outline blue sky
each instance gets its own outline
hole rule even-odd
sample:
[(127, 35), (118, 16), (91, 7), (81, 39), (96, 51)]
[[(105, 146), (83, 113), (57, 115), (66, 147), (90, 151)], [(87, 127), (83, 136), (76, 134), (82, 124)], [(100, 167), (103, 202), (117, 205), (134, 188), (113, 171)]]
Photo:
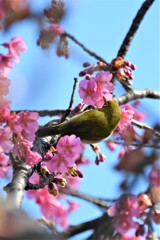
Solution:
[[(19, 35), (24, 37), (24, 41), (28, 47), (27, 52), (22, 54), (21, 61), (11, 72), (10, 77), (12, 83), (10, 96), (12, 99), (12, 108), (17, 110), (20, 109), (35, 109), (39, 110), (48, 109), (64, 109), (68, 107), (73, 84), (74, 77), (77, 77), (82, 68), (82, 63), (88, 61), (95, 64), (96, 60), (85, 53), (77, 46), (69, 40), (70, 50), (70, 58), (67, 60), (63, 58), (58, 58), (55, 54), (55, 50), (53, 46), (48, 50), (43, 50), (35, 45), (39, 34), (39, 27), (32, 21), (24, 21), (13, 26), (7, 34), (1, 34), (1, 42), (9, 41), (10, 38)], [(139, 0), (130, 1), (126, 0), (66, 0), (67, 14), (65, 18), (61, 23), (65, 30), (76, 37), (76, 38), (91, 50), (95, 52), (104, 58), (109, 62), (115, 57), (120, 46), (137, 12), (143, 1)], [(148, 12), (135, 36), (127, 54), (126, 58), (135, 64), (138, 67), (134, 73), (133, 87), (138, 90), (147, 88), (157, 90), (160, 88), (159, 83), (159, 1), (156, 0)], [(93, 164), (83, 169), (84, 173), (84, 179), (79, 189), (94, 196), (110, 198), (117, 198), (121, 193), (117, 186), (122, 175), (113, 170), (113, 167), (117, 161), (116, 153), (111, 155), (109, 151), (105, 149), (103, 143), (100, 145), (107, 155), (107, 161), (98, 167)], [(73, 214), (70, 220), (72, 224), (91, 219), (101, 214), (95, 207), (81, 201), (82, 206), (81, 211)], [(146, 123), (151, 124), (157, 122), (160, 115), (158, 107), (158, 100), (142, 99), (141, 111), (149, 112)], [(32, 5), (32, 9), (38, 12), (42, 12), (44, 6), (50, 5), (50, 0), (30, 0)], [(86, 156), (94, 161), (94, 155), (89, 147), (87, 147)], [(145, 190), (144, 182), (141, 180), (137, 189), (141, 191)], [(117, 96), (121, 95), (124, 91), (120, 85), (117, 85)], [(75, 105), (81, 101), (77, 92), (75, 98)], [(33, 215), (39, 216), (38, 207), (37, 209)], [(51, 119), (47, 118), (41, 121), (42, 124)], [(32, 206), (34, 202), (30, 201), (26, 207)]]

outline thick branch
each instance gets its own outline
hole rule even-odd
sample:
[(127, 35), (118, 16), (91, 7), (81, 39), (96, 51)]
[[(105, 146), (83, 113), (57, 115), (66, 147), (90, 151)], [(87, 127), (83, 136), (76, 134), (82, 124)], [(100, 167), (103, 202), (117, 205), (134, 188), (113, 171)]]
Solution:
[(145, 15), (154, 1), (155, 0), (145, 0), (144, 2), (137, 13), (128, 32), (117, 54), (117, 56), (120, 56), (124, 58), (127, 52), (132, 41), (134, 36), (140, 25), (140, 24), (142, 21)]
[(17, 161), (17, 157), (12, 153), (10, 153), (10, 157), (12, 162), (13, 170), (13, 177), (11, 183), (4, 187), (4, 189), (7, 193), (7, 201), (11, 204), (13, 208), (20, 208), (24, 194), (24, 190), (28, 181), (28, 171), (30, 168), (29, 166), (24, 163), (21, 163)]
[(146, 89), (142, 90), (136, 90), (130, 91), (127, 93), (117, 98), (114, 98), (120, 105), (123, 104), (130, 102), (130, 101), (142, 98), (160, 99), (160, 92), (152, 90)]
[[(100, 217), (90, 221), (82, 223), (83, 224), (79, 224), (75, 226), (72, 226), (67, 230), (63, 232), (62, 233), (62, 237), (63, 235), (64, 239), (67, 239), (77, 234), (84, 232), (88, 230), (93, 230), (99, 228), (103, 225), (105, 224), (105, 231), (106, 229), (109, 233), (109, 231), (113, 231), (112, 226), (111, 228), (111, 224), (110, 227), (107, 227), (107, 222), (111, 220), (110, 219), (106, 213), (104, 214)], [(95, 237), (94, 239), (96, 239)]]

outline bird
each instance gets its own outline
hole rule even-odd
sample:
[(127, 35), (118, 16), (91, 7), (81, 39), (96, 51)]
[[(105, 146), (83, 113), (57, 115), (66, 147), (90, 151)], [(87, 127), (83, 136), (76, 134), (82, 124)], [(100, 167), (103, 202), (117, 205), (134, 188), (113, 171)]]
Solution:
[(81, 139), (82, 143), (89, 144), (93, 144), (101, 141), (105, 139), (112, 134), (113, 131), (117, 126), (120, 120), (121, 116), (121, 111), (120, 107), (116, 101), (112, 100), (106, 100), (104, 106), (100, 109), (93, 109), (87, 110), (79, 114), (74, 116), (68, 120), (65, 121), (59, 124), (53, 126), (43, 127), (39, 128), (36, 134), (38, 138), (47, 137), (47, 136), (56, 135), (60, 135), (60, 137), (66, 135), (70, 135), (74, 134), (75, 135)]

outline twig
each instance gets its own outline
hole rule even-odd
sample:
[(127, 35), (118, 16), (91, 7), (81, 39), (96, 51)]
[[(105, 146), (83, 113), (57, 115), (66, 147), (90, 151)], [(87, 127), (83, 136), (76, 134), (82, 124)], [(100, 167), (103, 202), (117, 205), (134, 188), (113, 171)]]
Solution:
[(24, 193), (24, 190), (28, 181), (28, 171), (30, 168), (29, 166), (24, 163), (21, 163), (17, 157), (16, 155), (11, 152), (10, 154), (10, 158), (12, 162), (13, 172), (13, 177), (11, 183), (4, 187), (4, 189), (7, 193), (7, 201), (11, 204), (13, 208), (20, 208)]
[(117, 56), (125, 57), (126, 54), (132, 41), (134, 36), (140, 25), (141, 21), (142, 21), (144, 16), (147, 12), (150, 7), (154, 1), (155, 0), (145, 0), (143, 4), (142, 4), (135, 17), (133, 20), (132, 24), (124, 39), (124, 40), (117, 54)]
[(89, 202), (94, 204), (105, 209), (108, 209), (109, 205), (106, 202), (106, 201), (101, 200), (101, 199), (89, 196), (86, 194), (81, 193), (78, 191), (66, 188), (63, 189), (59, 192), (64, 193), (65, 193), (65, 194), (73, 196), (84, 200), (89, 201)]
[(142, 90), (134, 90), (130, 91), (127, 93), (117, 98), (114, 98), (114, 100), (116, 100), (120, 105), (123, 104), (128, 103), (130, 101), (142, 98), (160, 99), (160, 92), (152, 90), (146, 89)]
[(101, 57), (94, 52), (93, 52), (86, 47), (81, 43), (73, 36), (67, 32), (63, 32), (65, 33), (63, 35), (68, 37), (69, 38), (79, 46), (86, 52), (91, 56), (98, 60), (99, 61), (100, 61), (106, 64), (106, 67), (110, 68), (110, 66), (106, 61), (106, 60)]
[(158, 137), (160, 137), (160, 133), (159, 132), (155, 130), (151, 127), (148, 125), (144, 123), (142, 123), (134, 119), (131, 120), (131, 121), (133, 125), (137, 126), (138, 127), (143, 129), (150, 130)]
[(61, 121), (61, 122), (65, 121), (66, 117), (70, 114), (72, 110), (72, 106), (74, 102), (74, 96), (76, 88), (76, 86), (78, 82), (78, 78), (74, 78), (74, 83), (72, 92), (70, 101), (69, 106), (62, 118)]

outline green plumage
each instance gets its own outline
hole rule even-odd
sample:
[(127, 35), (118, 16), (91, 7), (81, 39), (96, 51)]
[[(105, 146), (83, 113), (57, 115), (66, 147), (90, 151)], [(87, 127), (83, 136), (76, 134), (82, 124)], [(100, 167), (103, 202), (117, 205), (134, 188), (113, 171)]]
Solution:
[(88, 110), (80, 114), (75, 116), (70, 119), (69, 120), (57, 125), (50, 127), (44, 127), (39, 129), (37, 133), (37, 137), (42, 137), (59, 134), (60, 136), (74, 134), (78, 137), (80, 137), (82, 142), (87, 143), (95, 143), (100, 141), (104, 139), (109, 136), (116, 127), (120, 119), (121, 115), (121, 111), (119, 105), (114, 101), (107, 101), (107, 106), (102, 107), (104, 108), (98, 109)]

